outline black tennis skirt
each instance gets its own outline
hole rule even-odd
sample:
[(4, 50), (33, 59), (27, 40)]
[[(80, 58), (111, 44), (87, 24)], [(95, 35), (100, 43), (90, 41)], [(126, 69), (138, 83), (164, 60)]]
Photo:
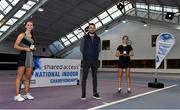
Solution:
[(129, 68), (131, 64), (131, 62), (130, 57), (120, 57), (119, 60), (118, 64), (118, 68)]
[(21, 51), (19, 55), (18, 62), (18, 66), (25, 66), (26, 56), (26, 51)]

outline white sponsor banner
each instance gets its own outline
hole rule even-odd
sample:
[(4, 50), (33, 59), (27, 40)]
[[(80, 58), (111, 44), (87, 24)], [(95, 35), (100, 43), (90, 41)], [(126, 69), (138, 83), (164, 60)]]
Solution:
[(38, 58), (36, 57), (34, 61), (35, 65), (35, 69), (33, 72), (32, 79), (31, 77), (31, 82), (30, 86), (33, 87), (39, 87), (56, 86), (71, 85), (75, 85), (79, 84), (80, 76), (81, 60), (67, 59), (61, 59), (43, 58)]
[(165, 32), (162, 33), (157, 37), (156, 42), (156, 54), (155, 56), (156, 60), (155, 64), (156, 62), (156, 69), (158, 68), (163, 60), (167, 55), (170, 51), (174, 45), (175, 43), (175, 39), (173, 35), (169, 33)]

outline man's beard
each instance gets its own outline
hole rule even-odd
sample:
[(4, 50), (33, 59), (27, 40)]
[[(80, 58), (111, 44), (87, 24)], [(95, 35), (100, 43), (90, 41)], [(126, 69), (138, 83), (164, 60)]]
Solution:
[(91, 34), (95, 34), (95, 32), (88, 32)]

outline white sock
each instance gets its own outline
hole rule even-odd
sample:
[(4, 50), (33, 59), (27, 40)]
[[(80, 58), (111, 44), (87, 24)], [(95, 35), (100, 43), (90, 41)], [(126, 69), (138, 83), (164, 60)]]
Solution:
[(131, 91), (131, 88), (128, 88), (128, 91)]
[(119, 87), (118, 90), (121, 90), (121, 87)]

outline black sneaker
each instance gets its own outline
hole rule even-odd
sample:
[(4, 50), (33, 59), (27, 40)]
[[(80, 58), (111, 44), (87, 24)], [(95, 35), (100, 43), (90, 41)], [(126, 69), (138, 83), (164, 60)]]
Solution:
[(82, 95), (81, 98), (81, 100), (86, 100), (86, 96), (84, 95)]
[(131, 93), (131, 90), (127, 90), (127, 93)]
[(120, 89), (116, 92), (121, 93), (121, 89)]
[(121, 93), (121, 88), (118, 88), (118, 91), (116, 92)]
[(101, 99), (101, 98), (98, 93), (97, 93), (93, 95), (93, 98), (97, 99)]

